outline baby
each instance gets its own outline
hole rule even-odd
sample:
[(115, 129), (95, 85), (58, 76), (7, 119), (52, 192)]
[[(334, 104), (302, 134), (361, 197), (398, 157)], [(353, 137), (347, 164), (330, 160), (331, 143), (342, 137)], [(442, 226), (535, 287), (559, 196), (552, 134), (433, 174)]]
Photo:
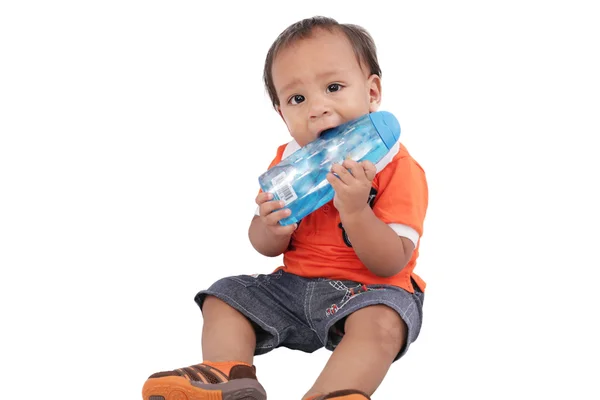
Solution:
[[(233, 276), (221, 279), (197, 294), (195, 300), (201, 309), (204, 321), (202, 338), (203, 362), (196, 365), (151, 375), (143, 387), (143, 400), (207, 399), (265, 400), (266, 392), (257, 379), (253, 358), (281, 346), (310, 353), (323, 347), (332, 350), (332, 355), (314, 384), (302, 398), (309, 399), (367, 400), (382, 382), (392, 363), (402, 357), (418, 336), (421, 325), (425, 283), (414, 271), (428, 203), (428, 189), (424, 171), (402, 144), (397, 143), (377, 166), (369, 162), (345, 161), (332, 167), (327, 179), (335, 191), (335, 199), (293, 225), (281, 226), (278, 222), (291, 213), (272, 194), (259, 191), (256, 200), (258, 209), (249, 226), (249, 239), (255, 249), (265, 256), (283, 256), (283, 265), (270, 274)], [(382, 84), (375, 44), (367, 31), (357, 25), (341, 24), (330, 18), (314, 17), (297, 22), (281, 33), (268, 51), (264, 69), (264, 81), (275, 110), (283, 120), (293, 140), (278, 148), (269, 169), (299, 148), (317, 139), (323, 131), (377, 110), (381, 103)], [(294, 368), (284, 368), (287, 374), (293, 373)]]

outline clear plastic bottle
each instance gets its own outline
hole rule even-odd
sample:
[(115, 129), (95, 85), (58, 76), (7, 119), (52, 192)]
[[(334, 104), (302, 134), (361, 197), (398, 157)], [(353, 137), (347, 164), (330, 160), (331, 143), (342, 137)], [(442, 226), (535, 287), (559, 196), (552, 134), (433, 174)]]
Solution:
[(326, 131), (317, 139), (298, 150), (267, 171), (259, 177), (259, 184), (262, 190), (273, 194), (274, 200), (283, 200), (286, 208), (291, 209), (291, 215), (279, 221), (283, 226), (295, 223), (333, 199), (335, 192), (325, 177), (334, 163), (341, 163), (348, 158), (357, 161), (369, 160), (375, 164), (381, 160), (397, 142), (400, 136), (400, 126), (393, 114), (385, 111), (379, 111), (368, 114)]

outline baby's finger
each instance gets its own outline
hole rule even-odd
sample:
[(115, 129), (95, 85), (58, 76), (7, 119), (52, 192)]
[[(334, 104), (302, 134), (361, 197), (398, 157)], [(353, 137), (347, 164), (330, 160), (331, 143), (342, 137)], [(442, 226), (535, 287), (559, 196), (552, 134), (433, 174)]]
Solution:
[(346, 159), (342, 164), (343, 167), (350, 171), (351, 175), (355, 177), (357, 179), (362, 180), (366, 179), (365, 173), (362, 164), (359, 163), (351, 159)]
[(260, 216), (265, 217), (273, 213), (273, 211), (280, 209), (282, 209), (285, 205), (283, 201), (277, 200), (275, 201), (269, 201), (265, 202), (260, 205), (259, 212)]
[(363, 169), (367, 179), (371, 182), (375, 177), (377, 172), (376, 167), (373, 163), (367, 160), (361, 162)]
[(287, 217), (292, 213), (289, 209), (283, 209), (276, 211), (272, 212), (265, 217), (265, 221), (267, 225), (273, 225), (271, 226), (277, 225), (280, 220)]
[(346, 184), (349, 184), (352, 180), (353, 179), (352, 175), (346, 168), (339, 164), (333, 164), (331, 170), (331, 172), (338, 176), (340, 180)]
[(298, 225), (295, 223), (293, 224), (288, 225), (284, 226), (280, 226), (279, 228), (277, 228), (279, 234), (283, 236), (290, 235), (296, 230)]
[(273, 194), (271, 193), (261, 191), (257, 196), (255, 200), (256, 204), (259, 205), (260, 205), (270, 200), (272, 200), (273, 196)]

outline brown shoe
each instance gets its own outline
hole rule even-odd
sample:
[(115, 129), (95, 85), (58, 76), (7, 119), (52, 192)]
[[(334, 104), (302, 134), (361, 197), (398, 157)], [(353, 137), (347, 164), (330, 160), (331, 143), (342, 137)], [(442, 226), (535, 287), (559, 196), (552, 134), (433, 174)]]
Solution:
[(332, 392), (331, 393), (317, 397), (313, 400), (326, 400), (330, 399), (347, 400), (371, 400), (371, 398), (366, 394), (357, 390), (342, 390), (338, 391)]
[(232, 367), (229, 376), (217, 369), (205, 364), (197, 364), (192, 366), (164, 372), (155, 373), (148, 378), (143, 386), (142, 393), (144, 400), (266, 400), (266, 392), (257, 380), (254, 367), (239, 365)]

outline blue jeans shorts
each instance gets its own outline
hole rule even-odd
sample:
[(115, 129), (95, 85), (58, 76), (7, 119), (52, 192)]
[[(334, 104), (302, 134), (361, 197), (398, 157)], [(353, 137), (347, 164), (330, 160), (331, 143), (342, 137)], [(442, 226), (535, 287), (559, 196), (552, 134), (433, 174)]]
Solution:
[(406, 353), (410, 344), (417, 339), (422, 323), (422, 311), (424, 295), (413, 282), (415, 293), (413, 294), (401, 288), (388, 285), (364, 285), (358, 282), (333, 280), (322, 278), (305, 278), (279, 270), (272, 274), (246, 275), (227, 277), (219, 280), (205, 290), (200, 291), (194, 299), (201, 309), (203, 302), (207, 295), (215, 296), (245, 315), (255, 328), (257, 338), (256, 355), (264, 354), (280, 346), (311, 353), (323, 347), (333, 351), (343, 337), (344, 321), (350, 314), (362, 308), (377, 304), (385, 305), (395, 310), (407, 325), (408, 335), (406, 344), (397, 355), (396, 360)]

